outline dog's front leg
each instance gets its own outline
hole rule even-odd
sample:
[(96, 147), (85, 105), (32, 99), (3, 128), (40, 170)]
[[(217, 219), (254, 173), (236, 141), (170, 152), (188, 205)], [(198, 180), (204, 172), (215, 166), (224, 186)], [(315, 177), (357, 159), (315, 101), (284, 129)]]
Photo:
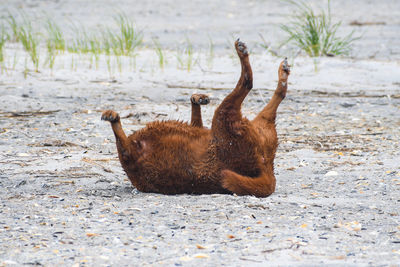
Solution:
[(106, 110), (108, 111), (104, 111), (101, 117), (102, 120), (109, 121), (111, 124), (116, 140), (117, 149), (120, 155), (124, 160), (128, 160), (131, 155), (130, 147), (130, 143), (127, 137), (122, 128), (122, 127), (119, 114), (117, 112), (110, 110)]
[(203, 126), (203, 124), (201, 112), (201, 106), (199, 105), (206, 105), (209, 103), (209, 99), (207, 95), (203, 94), (193, 94), (191, 97), (192, 108), (191, 115), (191, 124), (192, 126), (202, 128)]

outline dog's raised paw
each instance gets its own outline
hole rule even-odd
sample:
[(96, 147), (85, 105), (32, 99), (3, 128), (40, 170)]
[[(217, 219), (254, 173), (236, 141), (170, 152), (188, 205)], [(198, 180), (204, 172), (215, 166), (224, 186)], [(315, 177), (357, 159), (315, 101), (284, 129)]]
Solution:
[(290, 72), (290, 64), (289, 66), (288, 62), (286, 57), (282, 63), (282, 68), (285, 72), (289, 74)]
[(193, 104), (202, 105), (207, 105), (210, 101), (208, 96), (204, 94), (193, 94), (191, 97), (191, 101)]
[(235, 43), (235, 47), (239, 56), (244, 55), (248, 55), (248, 52), (247, 47), (245, 43), (240, 41), (240, 39), (237, 39)]
[(102, 113), (101, 120), (103, 120), (111, 122), (116, 122), (120, 120), (120, 117), (118, 113), (114, 111), (110, 110), (107, 110)]

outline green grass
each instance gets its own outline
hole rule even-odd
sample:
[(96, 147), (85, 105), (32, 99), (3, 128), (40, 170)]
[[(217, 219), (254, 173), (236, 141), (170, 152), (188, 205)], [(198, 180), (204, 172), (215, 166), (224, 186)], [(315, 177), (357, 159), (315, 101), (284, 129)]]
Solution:
[[(71, 43), (68, 47), (68, 51), (71, 53), (86, 54), (91, 54), (95, 61), (97, 69), (98, 67), (99, 59), (101, 54), (105, 54), (106, 56), (107, 67), (110, 73), (111, 67), (111, 61), (110, 57), (114, 56), (116, 62), (119, 70), (122, 72), (122, 56), (129, 56), (134, 62), (136, 56), (135, 52), (138, 47), (142, 45), (143, 39), (143, 33), (136, 29), (133, 22), (124, 14), (120, 13), (114, 19), (117, 25), (118, 29), (117, 31), (104, 27), (104, 29), (88, 32), (83, 25), (73, 25), (72, 30), (75, 34)], [(136, 65), (135, 61), (132, 65)]]
[(162, 48), (158, 40), (154, 38), (152, 38), (155, 49), (155, 51), (158, 57), (158, 63), (160, 68), (163, 69), (166, 63), (166, 62)]
[[(121, 72), (128, 62), (136, 67), (137, 52), (143, 44), (144, 34), (126, 14), (119, 13), (114, 17), (115, 27), (104, 26), (100, 28), (87, 28), (80, 24), (72, 24), (72, 36), (66, 39), (60, 23), (55, 20), (48, 18), (41, 22), (36, 23), (28, 16), (23, 13), (9, 13), (0, 20), (0, 62), (10, 61), (14, 69), (19, 59), (16, 49), (13, 60), (12, 54), (4, 59), (4, 52), (5, 43), (12, 42), (19, 42), (25, 51), (19, 50), (24, 65), (24, 74), (28, 75), (31, 70), (39, 72), (39, 63), (43, 63), (44, 67), (49, 68), (53, 71), (56, 61), (61, 53), (67, 53), (71, 60), (71, 69), (75, 71), (83, 59), (85, 63), (90, 61), (90, 69), (94, 66), (94, 61), (97, 69), (100, 62), (106, 65), (111, 78), (114, 68)], [(184, 70), (191, 71), (200, 58), (195, 53), (195, 47), (187, 35), (184, 42), (176, 48), (177, 67)], [(156, 53), (159, 67), (163, 70), (167, 64), (166, 57), (167, 53), (157, 39), (152, 39), (154, 52)], [(212, 69), (215, 56), (214, 43), (209, 36), (209, 44), (205, 54), (208, 68)], [(40, 59), (40, 49), (42, 50), (43, 62)], [(231, 48), (233, 42), (229, 42)], [(41, 25), (40, 28), (33, 27)]]
[(338, 37), (337, 32), (342, 22), (333, 23), (331, 18), (330, 1), (328, 0), (327, 10), (321, 9), (317, 12), (309, 5), (305, 2), (301, 1), (287, 0), (298, 11), (287, 24), (280, 25), (280, 28), (287, 33), (289, 37), (287, 39), (283, 44), (293, 43), (308, 55), (312, 57), (342, 55), (348, 55), (351, 51), (353, 41), (358, 39), (361, 37), (354, 37), (354, 31), (344, 37)]
[(47, 33), (48, 42), (51, 42), (55, 49), (64, 52), (66, 48), (66, 44), (64, 36), (60, 28), (54, 20), (50, 19), (48, 19), (46, 23), (46, 27)]
[(18, 62), (18, 53), (19, 52), (15, 51), (13, 56), (12, 67), (12, 68), (10, 69), (15, 70), (16, 66)]
[(46, 42), (47, 54), (47, 58), (46, 62), (47, 62), (51, 70), (53, 70), (55, 62), (56, 56), (57, 56), (59, 51), (64, 52), (66, 48), (66, 44), (65, 39), (62, 32), (60, 28), (56, 23), (56, 22), (50, 19), (48, 19), (45, 26), (46, 26), (47, 36)]
[(56, 56), (57, 56), (56, 46), (54, 44), (49, 38), (46, 43), (47, 51), (47, 58), (46, 62), (47, 62), (51, 70), (53, 70), (54, 65)]
[(177, 56), (176, 54), (178, 64), (178, 68), (188, 70), (186, 71), (191, 71), (195, 62), (194, 55), (194, 51), (193, 46), (189, 38), (187, 36), (186, 38), (186, 47), (182, 50), (183, 49), (177, 51)]
[(19, 26), (18, 37), (25, 50), (29, 55), (34, 66), (34, 70), (38, 73), (39, 65), (39, 39), (37, 34), (33, 32), (32, 26), (30, 21), (25, 18), (25, 22), (21, 25)]
[(207, 55), (207, 65), (209, 69), (212, 69), (213, 65), (213, 61), (215, 56), (214, 48), (214, 44), (210, 36), (208, 36), (209, 42), (209, 47)]
[(105, 55), (110, 56), (113, 51), (112, 46), (112, 40), (109, 36), (113, 34), (109, 32), (111, 31), (107, 29), (105, 31), (104, 28), (101, 32), (101, 39), (102, 47), (102, 51)]
[[(128, 56), (129, 63), (136, 68), (136, 51), (143, 43), (143, 33), (128, 16), (121, 12), (114, 16), (114, 20), (116, 28), (109, 28), (106, 26), (101, 29), (87, 29), (81, 24), (72, 25), (72, 34), (71, 41), (67, 42), (61, 29), (55, 21), (49, 18), (44, 23), (44, 34), (40, 33), (33, 28), (31, 22), (25, 14), (21, 12), (16, 14), (9, 12), (0, 22), (0, 62), (4, 61), (3, 47), (7, 41), (20, 42), (28, 55), (25, 61), (25, 73), (28, 73), (29, 62), (32, 61), (35, 71), (39, 70), (39, 47), (46, 48), (47, 53), (45, 63), (50, 69), (54, 68), (56, 57), (61, 53), (67, 52), (75, 54), (78, 54), (78, 58), (88, 55), (91, 69), (93, 65), (93, 59), (97, 69), (102, 54), (105, 55), (105, 60), (110, 74), (112, 70), (112, 62), (115, 62), (120, 72), (122, 72), (122, 64)], [(166, 62), (160, 44), (156, 49), (159, 56), (159, 64), (163, 68)], [(72, 59), (71, 68), (75, 68), (76, 64), (77, 58), (72, 55)], [(4, 20), (6, 25), (2, 26)], [(10, 34), (4, 29), (7, 28)]]
[(68, 52), (73, 53), (78, 53), (85, 54), (89, 53), (90, 49), (90, 40), (86, 30), (83, 25), (72, 25), (71, 29), (74, 34), (73, 38), (71, 42), (67, 47)]
[(4, 25), (2, 24), (0, 27), (0, 63), (2, 64), (4, 60), (4, 46), (5, 44), (9, 39), (10, 38), (9, 35), (6, 30)]
[(90, 61), (89, 67), (92, 68), (93, 66), (93, 57), (94, 59), (95, 67), (98, 68), (100, 54), (105, 53), (103, 48), (105, 43), (106, 43), (102, 36), (98, 36), (97, 31), (88, 32), (83, 25), (72, 25), (72, 29), (75, 34), (71, 43), (67, 48), (68, 52), (83, 55), (89, 55), (90, 57), (89, 61)]
[(95, 35), (93, 35), (89, 37), (89, 51), (94, 58), (95, 59), (95, 63), (96, 69), (98, 69), (99, 57), (103, 50), (102, 49), (101, 39)]
[(8, 17), (6, 19), (13, 34), (13, 40), (18, 42), (19, 40), (19, 27), (17, 21), (13, 15), (9, 12), (8, 13)]
[(132, 21), (128, 17), (128, 16), (123, 13), (119, 13), (114, 19), (120, 31), (114, 34), (109, 30), (109, 36), (114, 48), (115, 53), (118, 54), (128, 56), (132, 56), (137, 48), (142, 44), (143, 40), (143, 35), (142, 31), (137, 30)]
[(109, 35), (110, 35), (109, 30), (102, 30), (101, 33), (102, 50), (105, 55), (106, 65), (107, 63), (107, 68), (110, 78), (112, 77), (112, 68), (111, 61), (112, 45)]

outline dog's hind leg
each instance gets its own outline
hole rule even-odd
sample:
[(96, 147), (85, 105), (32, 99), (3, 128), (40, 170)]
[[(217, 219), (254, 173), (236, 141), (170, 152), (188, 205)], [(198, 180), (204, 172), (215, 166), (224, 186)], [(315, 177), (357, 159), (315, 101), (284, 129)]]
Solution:
[[(221, 181), (222, 187), (238, 195), (253, 195), (259, 197), (265, 197), (273, 193), (275, 190), (276, 181), (273, 170), (273, 166), (274, 149), (271, 150), (273, 153), (269, 153), (270, 149), (266, 148), (265, 143), (270, 141), (268, 136), (254, 123), (242, 117), (240, 110), (242, 102), (248, 93), (252, 88), (252, 73), (248, 57), (247, 50), (242, 43), (237, 42), (236, 46), (242, 65), (242, 73), (238, 84), (232, 93), (226, 97), (214, 115), (212, 131), (213, 137), (213, 141), (215, 145), (218, 159), (222, 162)], [(286, 93), (283, 89), (287, 87), (279, 87), (276, 93), (277, 95), (270, 103), (266, 113), (272, 113), (268, 110), (275, 110)], [(281, 92), (281, 99), (277, 98)], [(281, 82), (287, 82), (283, 78)], [(286, 84), (281, 83), (282, 86), (286, 86)]]
[(201, 112), (201, 106), (199, 105), (206, 105), (209, 103), (209, 99), (207, 95), (203, 94), (193, 94), (190, 99), (191, 101), (192, 108), (191, 113), (191, 126), (202, 128), (203, 124)]
[(267, 105), (251, 123), (259, 135), (259, 144), (262, 149), (262, 157), (260, 166), (260, 173), (255, 177), (249, 177), (230, 170), (222, 170), (222, 183), (223, 187), (239, 195), (253, 195), (259, 197), (265, 197), (273, 193), (275, 189), (276, 181), (274, 174), (274, 161), (277, 144), (277, 136), (275, 124), (276, 114), (277, 109), (282, 100), (285, 98), (287, 89), (287, 80), (290, 73), (289, 66), (286, 59), (280, 64), (278, 72), (279, 76), (279, 80), (277, 88), (273, 96)]
[(266, 171), (262, 171), (259, 176), (255, 177), (249, 177), (242, 175), (230, 170), (222, 170), (221, 174), (223, 178), (222, 181), (222, 186), (226, 189), (238, 195), (252, 195), (258, 197), (266, 197), (272, 194), (275, 190), (276, 180), (273, 173)]
[(116, 138), (116, 142), (117, 148), (119, 154), (122, 159), (126, 161), (130, 159), (131, 153), (131, 148), (130, 143), (127, 137), (122, 128), (122, 127), (119, 114), (116, 112), (111, 110), (107, 110), (102, 113), (101, 119), (107, 121), (111, 122), (112, 129)]
[(241, 105), (243, 101), (253, 86), (253, 78), (252, 71), (249, 60), (247, 48), (245, 44), (238, 39), (235, 43), (235, 47), (241, 63), (241, 75), (239, 80), (235, 88), (222, 102), (216, 110), (214, 114), (212, 125), (212, 130), (214, 134), (218, 134), (218, 132), (223, 131), (227, 131), (235, 135), (240, 135), (240, 130), (242, 118), (241, 109)]
[(278, 107), (286, 95), (287, 89), (287, 83), (288, 77), (290, 73), (290, 67), (285, 59), (280, 65), (278, 71), (279, 78), (277, 87), (271, 99), (264, 109), (260, 112), (252, 122), (253, 127), (257, 130), (261, 138), (261, 144), (264, 148), (264, 157), (266, 165), (272, 165), (275, 157), (275, 153), (278, 145), (278, 141), (275, 122)]
[(288, 77), (290, 73), (290, 67), (286, 58), (280, 65), (278, 70), (278, 74), (279, 78), (277, 87), (271, 99), (267, 105), (256, 117), (253, 121), (254, 124), (266, 125), (271, 123), (274, 124), (275, 122), (277, 109), (279, 105), (286, 96), (287, 88), (287, 83)]
[(211, 132), (213, 137), (211, 147), (215, 147), (216, 156), (221, 165), (221, 183), (222, 187), (230, 191), (239, 195), (254, 195), (260, 197), (267, 196), (273, 192), (275, 188), (275, 181), (274, 177), (269, 175), (263, 162), (263, 157), (260, 151), (258, 134), (247, 119), (242, 117), (241, 110), (241, 104), (249, 92), (252, 88), (253, 78), (246, 45), (238, 40), (235, 44), (236, 49), (241, 62), (241, 75), (236, 87), (222, 102), (215, 112), (213, 119)]

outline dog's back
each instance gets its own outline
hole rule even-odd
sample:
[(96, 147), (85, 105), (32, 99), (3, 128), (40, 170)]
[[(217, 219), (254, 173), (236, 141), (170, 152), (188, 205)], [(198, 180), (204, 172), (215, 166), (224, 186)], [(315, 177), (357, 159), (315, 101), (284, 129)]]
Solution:
[(133, 150), (139, 151), (135, 158), (120, 159), (123, 167), (131, 181), (140, 191), (147, 192), (157, 192), (167, 194), (192, 193), (199, 194), (208, 192), (214, 187), (217, 192), (226, 192), (217, 181), (211, 182), (218, 179), (215, 178), (218, 167), (215, 163), (207, 164), (207, 159), (210, 155), (210, 130), (203, 128), (193, 127), (186, 123), (177, 121), (157, 121), (150, 123), (144, 128), (136, 132), (128, 137)]

